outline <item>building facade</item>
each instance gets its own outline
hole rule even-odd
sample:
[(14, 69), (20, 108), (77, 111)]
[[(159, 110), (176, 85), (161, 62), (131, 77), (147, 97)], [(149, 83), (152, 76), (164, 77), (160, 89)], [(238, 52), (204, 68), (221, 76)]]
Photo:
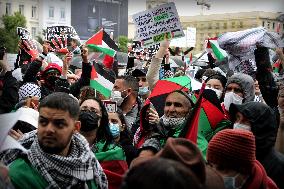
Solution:
[(146, 8), (149, 9), (150, 9), (155, 7), (169, 2), (169, 0), (146, 0)]
[[(194, 54), (200, 52), (204, 50), (204, 44), (205, 40), (209, 37), (215, 37), (222, 33), (229, 32), (238, 31), (261, 26), (265, 27), (268, 31), (272, 31), (277, 32), (283, 37), (284, 32), (283, 27), (284, 29), (284, 22), (277, 19), (280, 15), (280, 13), (263, 12), (259, 11), (253, 12), (228, 13), (224, 14), (205, 15), (189, 16), (181, 16), (180, 19), (182, 25), (185, 30), (188, 27), (192, 27), (196, 28), (197, 33), (196, 34), (196, 48), (192, 51)], [(132, 20), (131, 15), (128, 20), (129, 28), (129, 32), (128, 37), (132, 39), (135, 37), (135, 27)]]
[(72, 18), (71, 24), (76, 30), (79, 35), (81, 40), (86, 40), (99, 30), (100, 28), (104, 28), (106, 32), (110, 34), (113, 33), (114, 38), (120, 35), (124, 35), (127, 36), (128, 32), (128, 25), (127, 21), (128, 15), (128, 0), (91, 0), (93, 1), (87, 0), (72, 0), (71, 6), (71, 13), (72, 11), (71, 20)]
[(57, 25), (71, 25), (71, 0), (14, 0), (0, 0), (0, 16), (7, 14), (8, 15), (13, 15), (15, 11), (20, 13), (25, 16), (27, 22), (26, 27), (33, 37), (39, 36), (43, 37), (42, 34), (44, 28), (45, 30), (48, 26)]

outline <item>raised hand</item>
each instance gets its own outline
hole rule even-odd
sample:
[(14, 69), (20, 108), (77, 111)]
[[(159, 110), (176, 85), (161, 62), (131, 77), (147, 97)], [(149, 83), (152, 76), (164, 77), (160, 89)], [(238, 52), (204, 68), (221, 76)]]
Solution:
[(83, 63), (88, 63), (88, 48), (84, 47), (83, 47), (81, 51), (81, 55), (83, 60)]
[(38, 59), (39, 53), (35, 43), (31, 40), (26, 39), (22, 39), (21, 48), (27, 52), (31, 57), (31, 61), (35, 60), (37, 57)]

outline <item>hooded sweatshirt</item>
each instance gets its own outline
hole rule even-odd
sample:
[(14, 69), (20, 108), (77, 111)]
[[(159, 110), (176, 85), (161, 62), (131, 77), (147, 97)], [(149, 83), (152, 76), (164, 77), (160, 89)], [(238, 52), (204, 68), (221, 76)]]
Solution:
[(275, 182), (280, 189), (284, 189), (284, 155), (275, 150), (274, 147), (277, 135), (278, 125), (276, 120), (276, 116), (274, 112), (268, 105), (258, 102), (249, 102), (241, 105), (237, 105), (233, 104), (230, 108), (230, 115), (234, 116), (236, 112), (240, 112), (248, 119), (251, 124), (252, 131), (255, 136), (256, 146), (256, 158), (264, 167), (266, 171), (268, 176)]
[(238, 84), (244, 92), (244, 98), (243, 103), (251, 101), (254, 101), (255, 95), (254, 81), (252, 77), (246, 74), (240, 73), (236, 73), (228, 79), (226, 86), (226, 89), (229, 84), (234, 83)]

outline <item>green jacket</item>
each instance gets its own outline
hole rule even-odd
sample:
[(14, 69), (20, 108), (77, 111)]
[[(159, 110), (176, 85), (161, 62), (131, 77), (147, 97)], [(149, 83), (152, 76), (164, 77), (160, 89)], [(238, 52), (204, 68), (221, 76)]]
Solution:
[[(11, 163), (9, 167), (9, 175), (12, 183), (16, 189), (44, 189), (48, 187), (48, 183), (39, 173), (35, 168), (33, 168), (29, 161), (25, 159), (20, 158)], [(90, 181), (87, 181), (88, 188), (91, 189), (97, 189), (97, 186), (94, 180)]]

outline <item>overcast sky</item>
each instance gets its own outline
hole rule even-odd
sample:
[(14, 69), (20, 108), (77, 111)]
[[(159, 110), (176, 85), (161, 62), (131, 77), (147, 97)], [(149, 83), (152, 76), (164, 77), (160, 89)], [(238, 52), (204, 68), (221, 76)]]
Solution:
[[(225, 13), (242, 12), (255, 11), (278, 12), (284, 13), (284, 0), (208, 0), (211, 2), (211, 6), (210, 10), (204, 10), (204, 14)], [(197, 15), (201, 13), (201, 7), (196, 4), (196, 0), (169, 0), (175, 2), (178, 12), (180, 16), (188, 16)], [(146, 9), (146, 0), (129, 0), (129, 15), (135, 14)]]

